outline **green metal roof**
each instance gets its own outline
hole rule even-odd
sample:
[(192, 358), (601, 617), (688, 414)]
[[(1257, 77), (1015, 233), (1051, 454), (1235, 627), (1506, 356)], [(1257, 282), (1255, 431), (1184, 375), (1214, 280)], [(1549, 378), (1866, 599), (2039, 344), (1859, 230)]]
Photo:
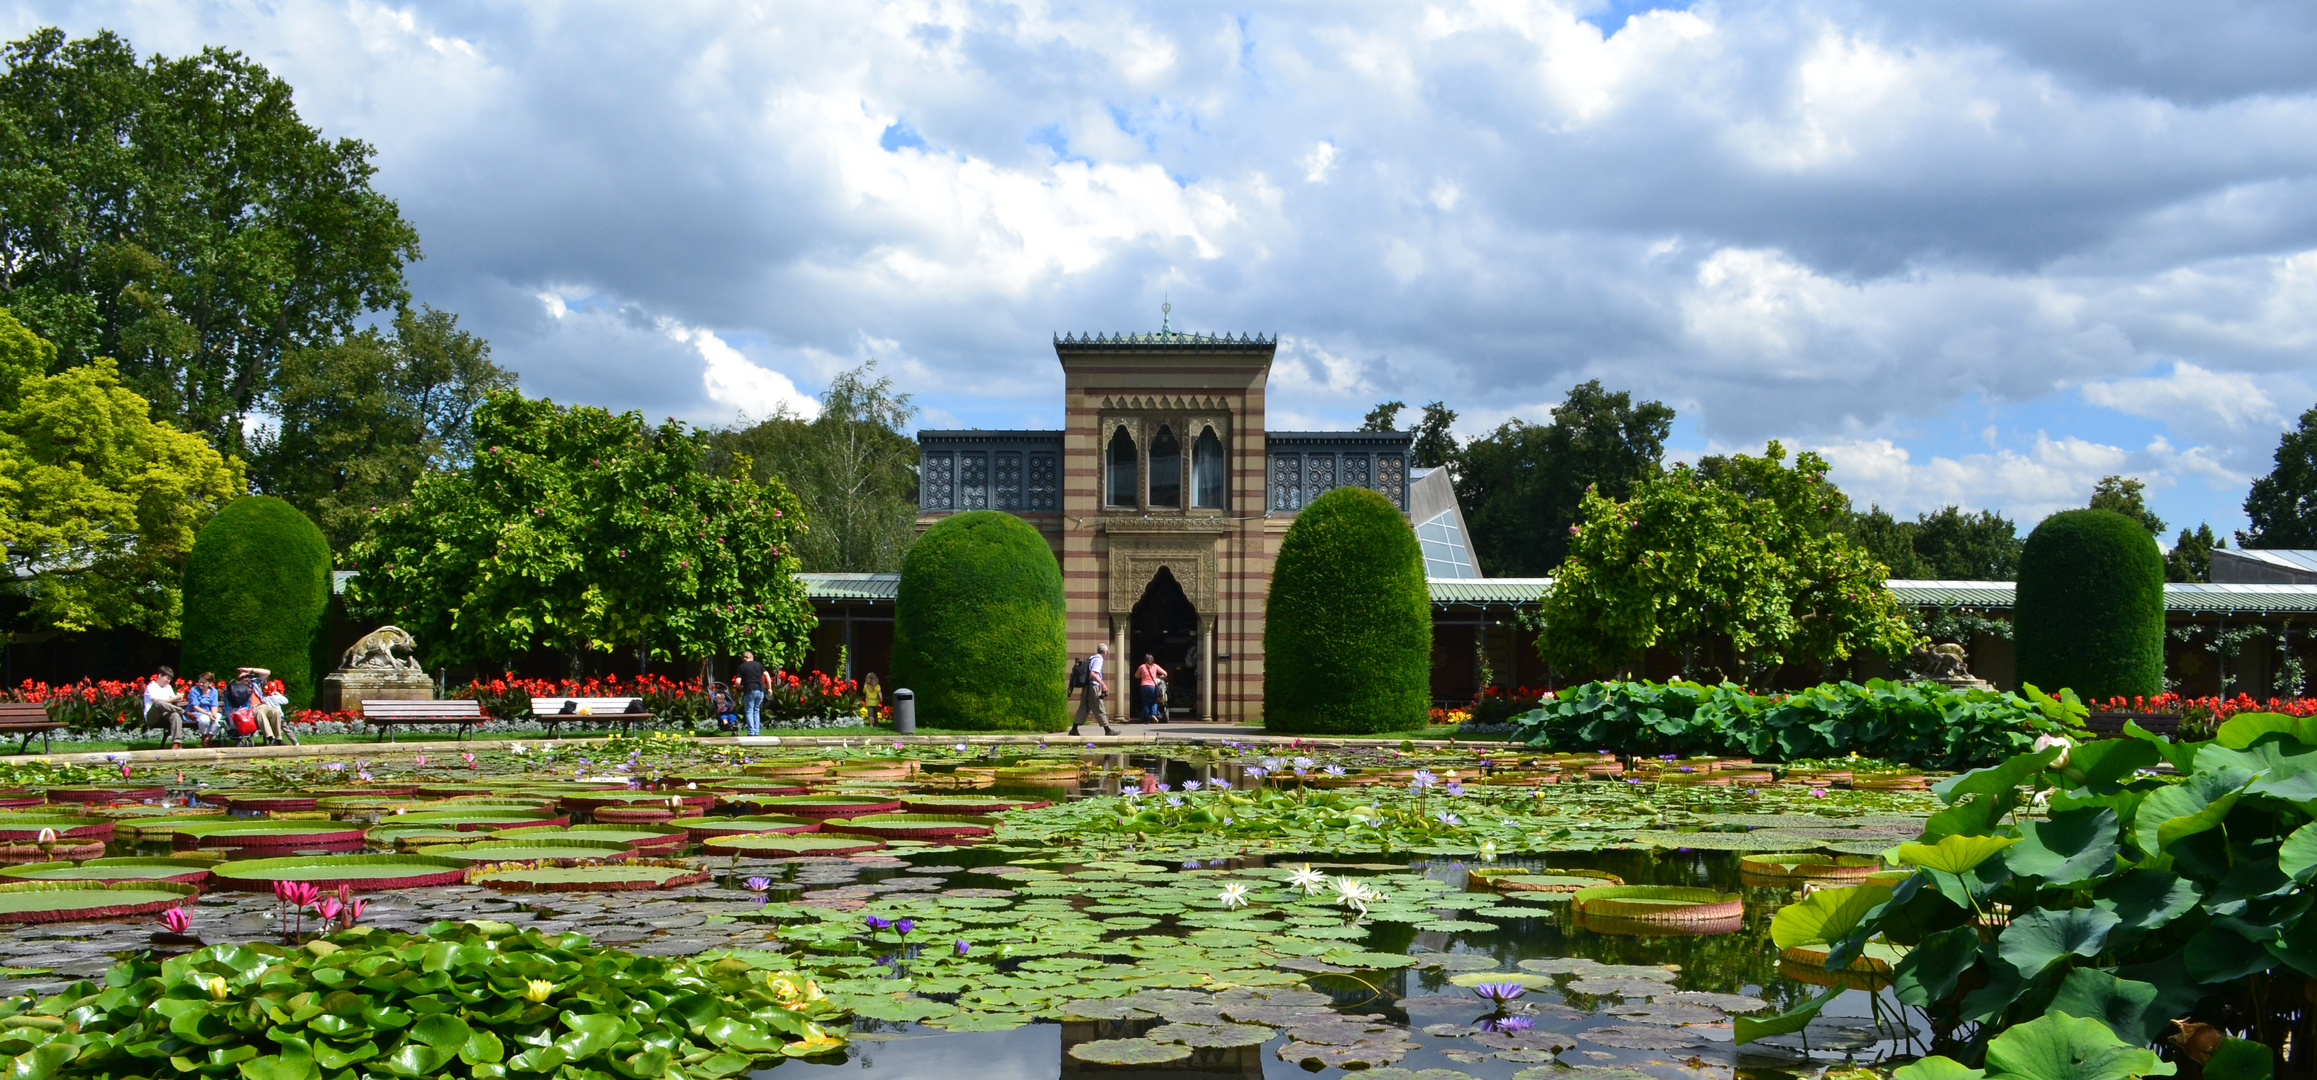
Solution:
[(799, 573), (797, 578), (805, 584), (808, 599), (816, 601), (855, 601), (890, 602), (896, 599), (900, 577), (899, 573)]
[(1541, 600), (1550, 583), (1549, 578), (1430, 578), (1428, 584), (1431, 600), (1435, 605), (1534, 604)]
[(1885, 583), (1901, 604), (1911, 607), (1989, 608), (2009, 609), (2014, 605), (2015, 584), (2006, 581), (1934, 580), (1891, 579)]
[(2167, 611), (2261, 612), (2317, 612), (2317, 585), (2271, 584), (2168, 584), (2164, 592)]

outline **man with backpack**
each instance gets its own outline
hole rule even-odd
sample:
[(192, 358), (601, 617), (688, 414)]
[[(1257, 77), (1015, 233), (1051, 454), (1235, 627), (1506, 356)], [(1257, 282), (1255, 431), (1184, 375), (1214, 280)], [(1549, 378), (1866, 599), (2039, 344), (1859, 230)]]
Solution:
[(1107, 689), (1104, 672), (1107, 644), (1097, 646), (1094, 653), (1074, 666), (1070, 676), (1070, 687), (1080, 691), (1080, 700), (1069, 734), (1072, 738), (1080, 735), (1080, 727), (1091, 714), (1106, 736), (1119, 734), (1108, 724), (1106, 703)]

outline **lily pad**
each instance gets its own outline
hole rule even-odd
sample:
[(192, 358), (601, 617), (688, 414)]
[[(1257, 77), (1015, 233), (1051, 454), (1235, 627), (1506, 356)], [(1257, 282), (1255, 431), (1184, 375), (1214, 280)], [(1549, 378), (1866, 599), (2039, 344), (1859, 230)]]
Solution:
[(281, 821), (257, 819), (253, 820), (213, 820), (179, 826), (171, 833), (173, 845), (181, 848), (194, 847), (281, 848), (353, 844), (358, 845), (364, 840), (365, 828), (344, 822), (324, 821)]
[(113, 837), (116, 825), (112, 820), (100, 817), (59, 814), (20, 814), (0, 818), (0, 841), (35, 841), (43, 830), (53, 831), (57, 839), (92, 840), (106, 840)]
[(1692, 1048), (1702, 1045), (1703, 1041), (1699, 1036), (1679, 1028), (1632, 1026), (1609, 1026), (1589, 1029), (1577, 1034), (1585, 1042), (1633, 1050), (1665, 1051)]
[(806, 818), (782, 814), (766, 814), (729, 817), (690, 817), (674, 819), (663, 824), (664, 828), (682, 829), (693, 841), (702, 841), (717, 836), (775, 833), (782, 834), (797, 834), (819, 832), (822, 822), (816, 818)]
[(1277, 1033), (1275, 1029), (1260, 1025), (1171, 1023), (1152, 1029), (1144, 1037), (1154, 1042), (1177, 1043), (1196, 1048), (1230, 1048), (1261, 1045)]
[(212, 883), (218, 888), (268, 892), (280, 881), (307, 882), (330, 887), (342, 885), (361, 891), (456, 884), (463, 880), (468, 865), (463, 861), (415, 855), (377, 855), (308, 856), (237, 861), (221, 864), (213, 870)]
[(1039, 799), (962, 795), (913, 795), (902, 798), (902, 809), (912, 813), (975, 815), (988, 815), (1014, 810), (1038, 809), (1051, 805), (1048, 801)]
[(900, 799), (875, 796), (807, 795), (752, 800), (752, 804), (777, 813), (813, 819), (849, 818), (896, 812), (902, 807)]
[(571, 839), (521, 839), (485, 841), (471, 844), (447, 844), (429, 845), (415, 849), (414, 854), (449, 859), (470, 864), (541, 861), (563, 863), (587, 860), (618, 860), (636, 855), (635, 849), (621, 843)]
[(663, 848), (679, 848), (690, 839), (685, 829), (662, 826), (588, 824), (557, 827), (551, 826), (496, 830), (489, 834), (493, 840), (565, 839), (618, 844), (642, 849)]
[(1159, 1042), (1146, 1038), (1095, 1040), (1069, 1047), (1067, 1053), (1073, 1059), (1102, 1065), (1153, 1065), (1182, 1060), (1192, 1056), (1192, 1047), (1179, 1043)]
[(869, 836), (887, 839), (953, 839), (987, 836), (995, 830), (1000, 819), (978, 816), (904, 813), (891, 813), (830, 820), (823, 825), (823, 832), (847, 835)]
[(0, 923), (42, 923), (108, 919), (148, 914), (190, 903), (198, 892), (194, 886), (171, 882), (27, 881), (0, 884)]
[(703, 847), (711, 855), (763, 858), (779, 858), (806, 855), (836, 856), (871, 851), (885, 846), (883, 841), (869, 837), (855, 836), (760, 834), (713, 837), (704, 842)]
[(1579, 912), (1589, 917), (1617, 918), (1648, 922), (1705, 923), (1743, 917), (1743, 902), (1737, 895), (1696, 888), (1673, 886), (1606, 886), (1582, 890), (1575, 894), (1574, 902)]
[(198, 886), (208, 880), (216, 863), (210, 860), (190, 859), (126, 857), (93, 859), (76, 864), (68, 862), (26, 864), (0, 870), (0, 878), (58, 881), (154, 881), (171, 882)]
[(572, 892), (625, 891), (679, 887), (706, 880), (708, 873), (684, 862), (640, 861), (563, 867), (559, 866), (508, 864), (474, 867), (466, 877), (470, 883), (508, 892)]

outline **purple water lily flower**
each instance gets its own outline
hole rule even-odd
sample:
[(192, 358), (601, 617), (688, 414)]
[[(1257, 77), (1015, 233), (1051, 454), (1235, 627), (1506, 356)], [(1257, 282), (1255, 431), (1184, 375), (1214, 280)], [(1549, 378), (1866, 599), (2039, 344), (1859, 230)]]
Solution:
[(964, 939), (959, 939), (954, 942), (953, 947), (956, 955), (960, 957), (966, 956), (969, 953), (970, 945), (968, 941)]
[(1476, 995), (1500, 1007), (1506, 1003), (1524, 996), (1528, 989), (1520, 983), (1507, 981), (1476, 984), (1470, 988)]
[(1516, 1032), (1530, 1029), (1534, 1024), (1534, 1019), (1524, 1016), (1507, 1016), (1485, 1019), (1480, 1023), (1483, 1030), (1494, 1032)]
[(753, 876), (745, 880), (744, 887), (750, 891), (757, 892), (764, 892), (769, 890), (773, 883), (769, 878), (758, 876)]
[(892, 924), (893, 928), (902, 935), (906, 935), (912, 932), (915, 927), (914, 919), (902, 918)]
[(894, 923), (874, 915), (864, 916), (864, 923), (873, 931), (882, 931), (892, 927)]
[(1198, 790), (1203, 786), (1201, 781), (1197, 780), (1186, 780), (1182, 786), (1183, 790), (1187, 792), (1194, 792)]

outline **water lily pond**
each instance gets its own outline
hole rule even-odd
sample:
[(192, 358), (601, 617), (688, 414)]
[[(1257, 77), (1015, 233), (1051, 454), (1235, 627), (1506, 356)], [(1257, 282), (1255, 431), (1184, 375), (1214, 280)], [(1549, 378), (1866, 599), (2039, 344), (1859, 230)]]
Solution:
[[(1020, 757), (969, 745), (740, 751), (641, 739), (624, 745), (563, 744), (421, 762), (414, 755), (131, 774), (112, 784), (89, 776), (27, 777), (0, 817), (0, 880), (48, 885), (0, 885), (0, 992), (44, 995), (129, 957), (231, 942), (293, 944), (347, 923), (413, 933), (444, 920), (486, 920), (651, 956), (696, 958), (795, 974), (851, 1018), (844, 1046), (774, 1066), (793, 1077), (837, 1069), (874, 1075), (1276, 1077), (1358, 1073), (1376, 1079), (1799, 1076), (1920, 1053), (1868, 955), (1840, 972), (1770, 939), (1771, 916), (1815, 886), (1865, 880), (1936, 805), (1917, 775), (1706, 760), (1674, 762), (1382, 748), (1287, 754), (1227, 744), (1132, 756), (1057, 746)], [(1783, 1012), (1830, 987), (1849, 987), (1805, 1027), (1738, 1045), (1735, 1027)]]

